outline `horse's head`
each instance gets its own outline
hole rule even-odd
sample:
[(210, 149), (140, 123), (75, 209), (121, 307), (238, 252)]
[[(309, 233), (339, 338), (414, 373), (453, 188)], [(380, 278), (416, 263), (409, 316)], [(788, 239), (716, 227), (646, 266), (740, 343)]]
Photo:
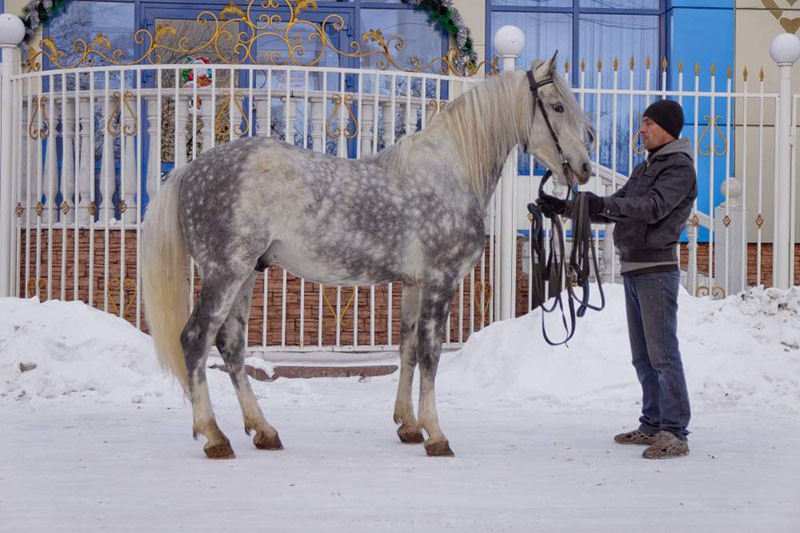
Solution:
[(525, 101), (533, 118), (524, 135), (528, 135), (524, 142), (527, 150), (557, 175), (560, 182), (570, 185), (586, 183), (591, 175), (591, 163), (586, 145), (588, 141), (593, 139), (584, 114), (577, 102), (566, 80), (555, 71), (557, 52), (549, 61), (534, 61), (524, 83), (527, 93)]

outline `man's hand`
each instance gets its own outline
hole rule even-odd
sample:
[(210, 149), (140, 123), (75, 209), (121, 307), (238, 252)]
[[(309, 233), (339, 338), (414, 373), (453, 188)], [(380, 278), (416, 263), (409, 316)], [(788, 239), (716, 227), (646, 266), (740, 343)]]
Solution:
[(596, 216), (602, 212), (604, 208), (604, 201), (602, 197), (600, 197), (593, 193), (588, 191), (581, 193), (586, 197), (586, 201), (588, 208), (588, 215), (591, 219)]
[(536, 203), (539, 207), (544, 215), (550, 218), (554, 217), (556, 215), (563, 215), (566, 211), (567, 205), (566, 201), (547, 194), (542, 194), (537, 198)]

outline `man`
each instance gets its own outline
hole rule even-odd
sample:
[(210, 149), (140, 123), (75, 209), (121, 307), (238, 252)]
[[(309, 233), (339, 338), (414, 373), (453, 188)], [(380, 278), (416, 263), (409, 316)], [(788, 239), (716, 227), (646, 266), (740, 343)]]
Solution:
[[(659, 100), (645, 110), (639, 132), (648, 154), (646, 161), (637, 166), (624, 186), (611, 196), (602, 197), (586, 192), (589, 215), (596, 222), (615, 222), (613, 235), (621, 260), (621, 273), (624, 281), (627, 320), (633, 365), (643, 390), (642, 412), (638, 429), (617, 435), (614, 439), (616, 443), (649, 445), (642, 455), (650, 459), (671, 458), (688, 454), (687, 428), (690, 418), (690, 407), (677, 336), (678, 291), (680, 278), (677, 244), (697, 194), (692, 145), (688, 140), (679, 138), (684, 124), (683, 110), (678, 103), (670, 100)], [(545, 195), (537, 201), (546, 215), (561, 214), (573, 217), (576, 203)]]

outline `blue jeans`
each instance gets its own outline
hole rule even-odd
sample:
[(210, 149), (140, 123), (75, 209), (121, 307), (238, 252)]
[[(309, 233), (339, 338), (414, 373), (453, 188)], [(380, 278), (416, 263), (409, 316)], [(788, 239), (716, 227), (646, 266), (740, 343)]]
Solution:
[(668, 431), (685, 440), (691, 414), (687, 390), (677, 337), (677, 304), (680, 276), (678, 271), (623, 275), (625, 289), (627, 321), (632, 355), (632, 361), (643, 390), (642, 411), (639, 430), (648, 433), (655, 433), (659, 431)]

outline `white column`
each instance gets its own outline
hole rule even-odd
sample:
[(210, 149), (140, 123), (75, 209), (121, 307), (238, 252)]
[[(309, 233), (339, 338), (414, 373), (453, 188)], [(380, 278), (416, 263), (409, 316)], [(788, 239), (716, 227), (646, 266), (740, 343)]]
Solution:
[(62, 152), (61, 189), (63, 200), (68, 205), (68, 210), (66, 214), (62, 213), (61, 219), (64, 224), (72, 222), (75, 216), (75, 156), (74, 151), (75, 129), (75, 119), (74, 98), (67, 97), (61, 103), (62, 131)]
[(174, 152), (174, 164), (175, 168), (179, 168), (183, 166), (187, 163), (187, 135), (186, 130), (189, 119), (188, 115), (189, 109), (190, 97), (182, 95), (175, 104), (174, 117), (176, 132), (176, 144)]
[(361, 157), (364, 157), (373, 154), (372, 143), (374, 132), (374, 106), (373, 102), (369, 101), (365, 98), (362, 104), (360, 122), (360, 131)]
[(15, 133), (13, 129), (12, 114), (8, 105), (12, 98), (11, 83), (11, 76), (17, 74), (19, 62), (19, 51), (17, 47), (25, 35), (25, 28), (20, 18), (13, 14), (3, 13), (0, 17), (0, 50), (2, 50), (2, 63), (0, 73), (0, 99), (6, 107), (6, 112), (0, 113), (0, 297), (11, 296), (13, 270), (12, 266), (14, 242), (14, 236), (12, 186), (13, 173), (12, 164), (12, 153), (13, 145), (12, 138)]
[(736, 178), (731, 177), (721, 184), (720, 191), (727, 199), (715, 208), (714, 221), (714, 231), (716, 238), (716, 244), (714, 250), (715, 280), (717, 284), (723, 286), (727, 295), (737, 294), (745, 288), (742, 283), (743, 273), (745, 262), (745, 244), (741, 233), (745, 231), (743, 207), (741, 202), (742, 190), (741, 182)]
[(793, 245), (791, 237), (791, 208), (794, 195), (791, 184), (791, 165), (792, 145), (794, 138), (792, 134), (792, 106), (791, 71), (793, 65), (800, 56), (800, 39), (793, 34), (785, 33), (774, 38), (770, 45), (770, 55), (777, 65), (779, 73), (779, 97), (776, 126), (777, 155), (775, 181), (775, 239), (773, 245), (773, 285), (778, 288), (789, 288), (794, 282), (790, 279), (791, 265), (793, 258)]
[[(92, 131), (95, 126), (93, 122), (94, 115), (89, 98), (81, 97), (79, 104), (79, 112), (80, 118), (77, 126), (78, 156), (77, 182), (78, 196), (78, 221), (83, 224), (88, 224), (94, 215), (91, 213), (92, 191), (95, 178), (95, 147), (92, 143)], [(113, 205), (109, 197), (107, 205), (110, 209)]]
[(146, 178), (145, 189), (150, 199), (154, 199), (158, 191), (158, 186), (160, 179), (160, 164), (161, 137), (160, 132), (161, 124), (158, 123), (158, 106), (162, 100), (157, 96), (145, 96), (146, 108), (148, 127), (147, 131), (149, 140), (147, 158), (147, 174)]
[[(516, 264), (515, 260), (516, 244), (516, 235), (514, 219), (515, 191), (515, 184), (517, 176), (517, 149), (514, 148), (506, 161), (496, 193), (500, 195), (501, 200), (500, 215), (500, 232), (497, 237), (499, 245), (500, 261), (500, 268), (497, 274), (500, 288), (499, 295), (499, 307), (497, 311), (500, 321), (515, 317), (515, 298)], [(503, 26), (495, 33), (493, 42), (497, 52), (502, 58), (504, 72), (515, 70), (517, 57), (524, 47), (525, 40), (524, 33), (518, 28), (514, 26)]]
[(314, 152), (325, 153), (326, 143), (326, 137), (324, 119), (324, 101), (319, 97), (311, 97), (309, 100), (309, 105), (311, 109), (311, 138)]
[(271, 126), (268, 121), (269, 107), (271, 104), (271, 96), (255, 96), (255, 103), (256, 114), (255, 125), (255, 135), (265, 137), (269, 135)]

